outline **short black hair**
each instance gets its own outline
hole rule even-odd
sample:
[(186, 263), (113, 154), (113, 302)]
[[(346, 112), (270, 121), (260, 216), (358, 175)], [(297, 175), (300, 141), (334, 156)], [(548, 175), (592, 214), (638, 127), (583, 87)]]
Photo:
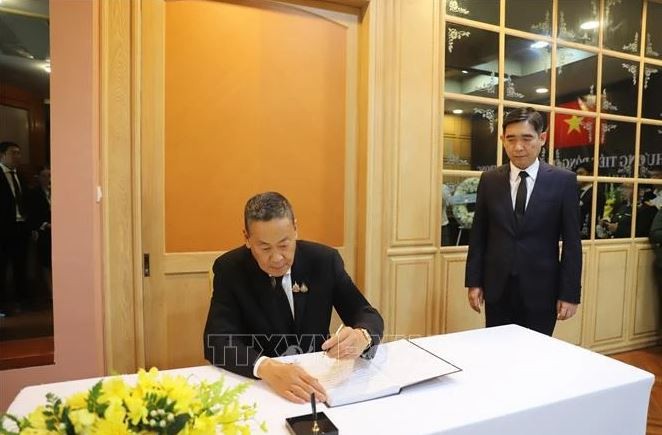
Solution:
[(580, 169), (582, 169), (586, 170), (589, 174), (593, 174), (593, 164), (588, 162), (579, 162), (574, 168), (574, 172), (576, 172)]
[(294, 215), (292, 207), (289, 201), (281, 194), (277, 192), (264, 192), (251, 197), (246, 203), (244, 211), (244, 223), (246, 232), (248, 232), (249, 223), (253, 221), (269, 221), (273, 219), (288, 218), (294, 223)]
[(21, 149), (20, 148), (15, 142), (7, 141), (2, 141), (4, 142), (0, 142), (0, 153), (2, 154), (6, 153), (9, 148), (14, 147)]
[(654, 191), (650, 190), (645, 190), (647, 191), (643, 192), (642, 198), (642, 202), (650, 201), (655, 199), (657, 196)]
[(532, 126), (539, 135), (546, 130), (545, 119), (538, 111), (530, 107), (523, 108), (515, 108), (505, 113), (503, 124), (504, 133), (508, 125), (520, 122), (527, 122)]

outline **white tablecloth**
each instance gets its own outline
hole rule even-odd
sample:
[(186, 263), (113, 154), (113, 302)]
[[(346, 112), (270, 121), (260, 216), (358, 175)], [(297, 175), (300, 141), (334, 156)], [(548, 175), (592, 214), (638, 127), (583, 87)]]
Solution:
[[(476, 330), (417, 339), (420, 344), (460, 367), (463, 371), (407, 388), (399, 395), (346, 406), (322, 410), (331, 418), (342, 434), (430, 434), (434, 433), (460, 435), (632, 435), (645, 434), (647, 411), (654, 375), (612, 359), (514, 325)], [(285, 417), (310, 413), (309, 406), (290, 403), (270, 392), (262, 382), (256, 382), (242, 397), (246, 403), (258, 402), (258, 420), (266, 420), (270, 433), (287, 433)], [(97, 378), (23, 388), (7, 411), (16, 415), (24, 415), (44, 400), (45, 392), (54, 392), (62, 397), (89, 388)], [(229, 383), (242, 382), (244, 378), (210, 366), (166, 371), (171, 374), (184, 374), (193, 378), (215, 380), (224, 372)]]

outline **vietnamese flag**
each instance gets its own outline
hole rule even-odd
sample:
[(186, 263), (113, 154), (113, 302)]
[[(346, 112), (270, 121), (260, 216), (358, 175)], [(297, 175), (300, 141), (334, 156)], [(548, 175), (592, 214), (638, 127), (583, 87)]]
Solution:
[[(555, 124), (554, 145), (556, 149), (593, 145), (594, 126), (595, 118), (578, 115), (561, 114), (557, 113), (555, 117)], [(557, 106), (567, 108), (582, 110), (582, 105), (579, 97), (573, 101), (560, 104)]]

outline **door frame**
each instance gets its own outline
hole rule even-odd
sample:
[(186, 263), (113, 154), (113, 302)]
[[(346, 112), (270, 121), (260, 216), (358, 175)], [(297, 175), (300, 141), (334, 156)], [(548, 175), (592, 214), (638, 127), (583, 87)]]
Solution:
[[(142, 123), (150, 122), (142, 109), (141, 94), (146, 83), (141, 81), (142, 63), (153, 53), (144, 53), (142, 49), (143, 33), (151, 31), (142, 21), (141, 2), (127, 2), (123, 0), (109, 0), (100, 3), (100, 57), (99, 62), (100, 82), (101, 194), (103, 198), (103, 227), (104, 347), (107, 372), (131, 372), (146, 365), (145, 340), (144, 296), (146, 285), (143, 276), (143, 241), (144, 237), (142, 200), (144, 193), (142, 179), (144, 152), (141, 139)], [(369, 298), (379, 307), (381, 274), (381, 201), (367, 192), (381, 190), (382, 164), (370, 157), (381, 155), (372, 140), (373, 135), (366, 123), (377, 118), (370, 100), (376, 96), (368, 93), (368, 84), (376, 75), (370, 56), (374, 56), (376, 29), (369, 24), (378, 13), (371, 11), (376, 2), (360, 1), (361, 9), (356, 8), (357, 0), (338, 0), (332, 3), (308, 0), (277, 1), (306, 8), (318, 8), (357, 15), (357, 89), (355, 110), (353, 114), (356, 142), (351, 158), (346, 161), (346, 168), (354, 168), (355, 183), (345, 186), (345, 202), (351, 197), (351, 211), (346, 208), (345, 239), (355, 240), (352, 250), (341, 250), (348, 266)], [(195, 261), (172, 254), (166, 263), (167, 269), (199, 271), (202, 263), (208, 266), (217, 253), (201, 253)], [(367, 231), (373, 224), (376, 230)]]

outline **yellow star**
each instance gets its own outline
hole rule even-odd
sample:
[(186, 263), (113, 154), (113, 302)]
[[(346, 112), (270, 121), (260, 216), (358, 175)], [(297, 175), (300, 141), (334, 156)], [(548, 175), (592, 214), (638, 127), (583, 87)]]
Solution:
[(568, 129), (567, 134), (570, 134), (571, 132), (576, 130), (579, 133), (581, 133), (580, 127), (582, 120), (583, 122), (583, 117), (572, 115), (572, 117), (570, 118), (565, 119), (564, 122), (568, 124), (569, 128)]

